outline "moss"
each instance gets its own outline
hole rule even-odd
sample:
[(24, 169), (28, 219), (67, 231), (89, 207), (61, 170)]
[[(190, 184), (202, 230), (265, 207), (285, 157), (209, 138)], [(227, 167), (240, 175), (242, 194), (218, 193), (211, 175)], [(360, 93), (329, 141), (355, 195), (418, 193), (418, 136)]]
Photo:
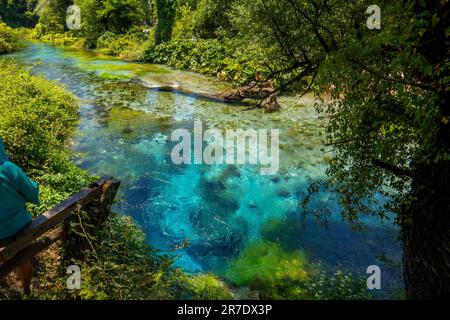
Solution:
[(188, 282), (191, 287), (193, 299), (200, 300), (230, 300), (233, 298), (233, 294), (224, 282), (220, 280), (217, 276), (210, 274), (202, 274), (194, 276), (188, 278)]
[(237, 259), (232, 262), (229, 268), (225, 273), (225, 278), (237, 286), (246, 285), (251, 285), (258, 282), (262, 283), (275, 282), (281, 279), (302, 280), (308, 279), (308, 266), (306, 257), (304, 253), (300, 251), (284, 251), (278, 244), (263, 240), (249, 245), (240, 255)]
[(370, 298), (363, 278), (356, 278), (339, 270), (333, 274), (325, 271), (321, 265), (312, 263), (307, 258), (304, 252), (297, 250), (284, 250), (277, 243), (262, 240), (251, 244), (233, 261), (224, 273), (225, 278), (237, 286), (248, 286), (253, 290), (258, 292), (261, 299), (364, 299)]

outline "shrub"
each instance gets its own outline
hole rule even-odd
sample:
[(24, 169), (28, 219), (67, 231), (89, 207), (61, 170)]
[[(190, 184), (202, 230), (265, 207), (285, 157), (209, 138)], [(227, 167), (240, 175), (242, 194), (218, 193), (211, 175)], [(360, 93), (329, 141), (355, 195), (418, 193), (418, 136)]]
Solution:
[(26, 70), (15, 65), (0, 60), (0, 134), (4, 139), (13, 160), (20, 166), (28, 170), (47, 170), (56, 171), (65, 166), (65, 160), (61, 155), (64, 149), (64, 143), (71, 133), (78, 119), (78, 106), (74, 97), (55, 84), (40, 77), (33, 76)]
[(195, 21), (194, 12), (189, 5), (185, 5), (178, 8), (180, 18), (176, 22), (174, 26), (173, 33), (173, 39), (191, 39), (194, 35)]
[(98, 38), (97, 42), (96, 47), (99, 53), (107, 55), (118, 56), (126, 60), (132, 60), (134, 61), (141, 60), (143, 56), (145, 47), (153, 44), (153, 40), (144, 33), (137, 30), (133, 30), (124, 35), (116, 34), (112, 32), (108, 31), (103, 34)]
[(231, 41), (220, 41), (216, 39), (199, 39), (195, 40), (189, 39), (179, 39), (157, 46), (149, 46), (144, 53), (144, 60), (149, 62), (165, 64), (178, 68), (186, 69), (205, 74), (217, 76), (222, 80), (232, 81), (238, 84), (248, 83), (255, 78), (256, 71), (261, 69), (258, 57), (241, 48), (235, 47)]
[(16, 30), (11, 28), (5, 24), (4, 23), (0, 23), (0, 54), (13, 52), (14, 51), (21, 49), (24, 45), (20, 32)]

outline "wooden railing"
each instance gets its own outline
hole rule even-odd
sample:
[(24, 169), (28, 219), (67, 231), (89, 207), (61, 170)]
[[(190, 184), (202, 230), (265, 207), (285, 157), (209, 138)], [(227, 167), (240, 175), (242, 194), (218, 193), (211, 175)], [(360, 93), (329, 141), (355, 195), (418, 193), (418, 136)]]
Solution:
[(0, 242), (0, 279), (6, 276), (17, 267), (35, 255), (46, 249), (52, 244), (61, 238), (63, 234), (62, 224), (71, 216), (94, 205), (96, 210), (87, 210), (91, 213), (95, 214), (96, 227), (99, 227), (107, 218), (121, 182), (110, 177), (104, 177), (87, 188), (75, 194), (52, 209), (37, 217), (27, 226), (17, 234), (7, 239)]

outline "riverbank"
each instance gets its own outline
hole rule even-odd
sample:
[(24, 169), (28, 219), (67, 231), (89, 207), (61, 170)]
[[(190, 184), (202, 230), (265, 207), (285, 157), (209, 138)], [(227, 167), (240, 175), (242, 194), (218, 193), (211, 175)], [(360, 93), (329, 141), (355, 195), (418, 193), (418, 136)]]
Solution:
[[(268, 75), (269, 71), (264, 65), (264, 58), (256, 53), (243, 48), (232, 40), (202, 39), (179, 39), (155, 46), (152, 37), (141, 31), (134, 31), (123, 35), (107, 32), (98, 39), (94, 47), (89, 49), (99, 54), (117, 57), (125, 61), (164, 64), (179, 69), (187, 70), (215, 77), (220, 80), (229, 82), (235, 85), (244, 85), (254, 80), (258, 71)], [(85, 49), (87, 38), (79, 37), (73, 32), (40, 35), (35, 29), (30, 34), (30, 38), (57, 45), (77, 49)]]
[[(96, 174), (110, 174), (119, 178), (125, 183), (122, 192), (123, 201), (118, 203), (115, 209), (123, 215), (132, 217), (145, 233), (145, 241), (167, 252), (174, 246), (181, 247), (175, 253), (178, 257), (175, 266), (201, 275), (212, 270), (237, 287), (250, 287), (252, 294), (256, 291), (261, 297), (273, 299), (295, 299), (367, 297), (362, 289), (360, 276), (348, 277), (348, 273), (336, 273), (336, 258), (327, 253), (334, 242), (334, 251), (347, 253), (354, 248), (355, 252), (347, 256), (362, 255), (369, 260), (373, 259), (364, 235), (359, 236), (333, 221), (329, 230), (319, 229), (311, 223), (309, 231), (302, 231), (296, 210), (298, 196), (305, 188), (309, 179), (315, 179), (322, 174), (323, 156), (320, 152), (320, 142), (317, 130), (320, 126), (307, 97), (295, 102), (286, 98), (284, 112), (268, 115), (263, 121), (257, 109), (237, 115), (228, 104), (200, 99), (194, 96), (156, 90), (151, 87), (177, 82), (182, 87), (213, 92), (228, 85), (197, 74), (155, 65), (135, 64), (97, 56), (91, 52), (68, 50), (35, 42), (23, 52), (13, 55), (14, 59), (33, 67), (33, 73), (42, 75), (57, 82), (76, 94), (81, 105), (77, 133), (71, 140), (71, 150), (81, 155), (74, 160), (78, 166)], [(165, 158), (171, 148), (166, 138), (175, 127), (189, 125), (194, 118), (201, 119), (206, 125), (220, 128), (273, 127), (283, 122), (283, 157), (281, 174), (273, 179), (263, 179), (254, 173), (252, 168), (181, 168), (173, 166)], [(337, 241), (342, 233), (357, 241), (350, 248)], [(335, 284), (339, 282), (346, 292), (334, 291)], [(320, 259), (330, 265), (325, 268), (315, 263)], [(301, 258), (305, 249), (309, 249), (307, 259)], [(347, 261), (347, 269), (359, 261)], [(219, 270), (215, 265), (227, 266), (227, 270)], [(187, 238), (189, 245), (185, 248), (181, 245)], [(255, 198), (250, 189), (262, 196)], [(380, 232), (374, 224), (374, 236)], [(233, 190), (247, 196), (238, 197)], [(319, 294), (317, 283), (323, 283)], [(301, 240), (301, 233), (308, 241)], [(322, 240), (318, 242), (317, 233)]]
[[(227, 299), (232, 298), (231, 294), (214, 275), (188, 276), (172, 266), (173, 260), (167, 254), (157, 251), (146, 243), (144, 234), (130, 218), (116, 214), (112, 214), (101, 230), (97, 230), (94, 238), (90, 239), (96, 248), (86, 253), (85, 260), (73, 260), (71, 252), (78, 250), (68, 243), (53, 245), (50, 249), (33, 260), (35, 275), (33, 279), (33, 292), (30, 298), (41, 299), (168, 299), (194, 298)], [(51, 208), (70, 195), (88, 186), (96, 177), (74, 165), (69, 159), (66, 143), (78, 124), (79, 106), (75, 97), (55, 83), (38, 76), (32, 75), (20, 65), (3, 60), (0, 58), (0, 134), (13, 161), (26, 170), (28, 175), (40, 184), (40, 205), (29, 207), (34, 217)], [(77, 264), (82, 270), (82, 289), (75, 293), (66, 289), (65, 268), (70, 264)], [(17, 279), (11, 274), (0, 286), (0, 299), (21, 299)]]

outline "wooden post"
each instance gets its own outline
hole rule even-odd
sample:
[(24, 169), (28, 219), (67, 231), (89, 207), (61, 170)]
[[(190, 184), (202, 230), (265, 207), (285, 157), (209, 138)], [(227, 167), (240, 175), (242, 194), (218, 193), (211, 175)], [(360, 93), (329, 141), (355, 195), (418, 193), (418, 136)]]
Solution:
[(35, 219), (27, 226), (15, 235), (7, 239), (0, 241), (0, 279), (6, 275), (19, 265), (28, 260), (33, 256), (49, 247), (50, 245), (64, 236), (64, 228), (54, 229), (63, 223), (67, 225), (67, 221), (77, 213), (88, 208), (96, 207), (96, 214), (93, 218), (96, 223), (95, 226), (97, 230), (107, 218), (121, 182), (109, 177), (105, 177), (90, 186), (90, 188), (80, 191), (50, 210), (41, 215)]
[(120, 186), (120, 181), (116, 179), (109, 179), (102, 187), (98, 204), (98, 210), (96, 220), (97, 220), (96, 225), (97, 230), (101, 226), (108, 217), (111, 211), (111, 208), (113, 204), (119, 188)]

